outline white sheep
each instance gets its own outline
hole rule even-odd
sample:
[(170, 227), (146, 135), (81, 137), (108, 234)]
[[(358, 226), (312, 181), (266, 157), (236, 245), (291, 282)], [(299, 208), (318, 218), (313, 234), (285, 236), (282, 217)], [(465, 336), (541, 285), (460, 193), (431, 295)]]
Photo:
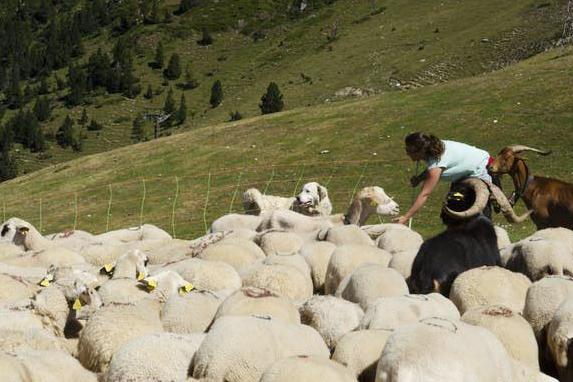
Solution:
[(313, 295), (313, 285), (309, 274), (305, 274), (295, 267), (290, 265), (257, 263), (242, 274), (242, 282), (244, 287), (255, 287), (265, 289), (277, 295), (287, 297), (294, 300), (304, 299)]
[(103, 243), (110, 242), (131, 242), (143, 240), (166, 239), (172, 239), (171, 235), (156, 226), (149, 224), (142, 224), (144, 225), (111, 231), (110, 231), (94, 236), (94, 239)]
[(461, 320), (466, 323), (482, 327), (492, 332), (501, 342), (511, 357), (534, 370), (539, 371), (538, 351), (538, 347), (535, 336), (531, 327), (527, 321), (516, 311), (514, 311), (502, 305), (493, 305), (489, 306), (480, 306), (467, 311), (462, 316)]
[(158, 381), (164, 381), (185, 382), (187, 377), (192, 358), (204, 339), (205, 334), (189, 334), (185, 335), (169, 333), (154, 333), (132, 339), (122, 345), (113, 356), (107, 371), (106, 382)]
[(539, 280), (547, 275), (573, 275), (573, 253), (564, 242), (540, 238), (522, 240), (511, 247), (512, 251), (506, 262), (506, 268), (516, 272), (520, 272), (526, 275), (533, 281)]
[(154, 298), (163, 303), (173, 296), (181, 295), (182, 296), (188, 293), (194, 289), (194, 285), (187, 281), (180, 275), (174, 271), (165, 270), (156, 273), (152, 276), (149, 276), (139, 281), (151, 295)]
[(65, 349), (61, 342), (53, 334), (46, 330), (42, 329), (15, 330), (7, 329), (0, 329), (0, 349), (5, 352), (12, 352), (18, 349), (45, 350), (65, 350)]
[(33, 381), (84, 382), (97, 382), (97, 376), (82, 367), (76, 359), (61, 350), (43, 350), (19, 349), (9, 353), (0, 352), (0, 368), (3, 381)]
[(323, 338), (325, 342), (330, 349), (334, 349), (338, 340), (345, 334), (355, 329), (359, 326), (364, 314), (359, 305), (333, 296), (314, 296), (305, 301), (299, 309), (301, 316), (301, 322), (316, 329)]
[(456, 307), (449, 299), (438, 293), (433, 293), (426, 295), (407, 295), (399, 297), (381, 297), (372, 302), (366, 311), (360, 326), (361, 329), (370, 329), (393, 330), (429, 317), (437, 317), (450, 320), (459, 320), (460, 315)]
[(552, 357), (557, 369), (561, 381), (570, 381), (573, 377), (573, 296), (569, 296), (559, 307), (555, 313), (547, 329), (547, 343)]
[(376, 382), (423, 381), (427, 382), (450, 381), (513, 381), (513, 365), (511, 359), (500, 342), (492, 333), (485, 329), (458, 321), (439, 318), (428, 318), (417, 323), (399, 328), (389, 337), (383, 350), (377, 368)]
[(197, 379), (206, 379), (213, 382), (257, 382), (265, 370), (274, 362), (282, 358), (298, 355), (316, 356), (329, 359), (329, 351), (319, 334), (310, 326), (292, 324), (279, 320), (263, 318), (239, 316), (225, 316), (216, 320), (195, 355), (193, 361), (193, 377)]
[(373, 240), (361, 228), (353, 224), (348, 225), (338, 226), (322, 230), (319, 232), (317, 237), (319, 240), (331, 242), (337, 246), (348, 245), (374, 245)]
[(152, 299), (143, 299), (136, 304), (114, 305), (104, 306), (95, 313), (88, 321), (80, 334), (78, 349), (78, 358), (84, 367), (95, 372), (105, 372), (114, 354), (128, 340), (144, 335), (163, 331), (162, 324), (159, 317), (159, 302)]
[(393, 331), (383, 330), (360, 330), (347, 333), (338, 340), (335, 350), (331, 359), (349, 368), (360, 381), (373, 381), (375, 378), (377, 362), (386, 343)]
[(496, 234), (497, 240), (497, 245), (500, 250), (510, 245), (511, 245), (511, 241), (507, 232), (505, 229), (497, 225), (494, 225), (494, 229)]
[(260, 247), (267, 256), (277, 254), (289, 254), (298, 253), (304, 243), (302, 238), (297, 234), (290, 232), (267, 232), (260, 237), (259, 242)]
[(67, 265), (86, 262), (79, 254), (64, 247), (60, 247), (42, 236), (33, 225), (19, 218), (12, 218), (4, 223), (3, 227), (10, 227), (9, 230), (14, 232), (12, 239), (12, 243), (18, 246), (26, 252), (2, 258), (2, 262), (11, 265), (31, 267), (47, 267), (51, 265)]
[(173, 294), (166, 300), (161, 313), (161, 320), (165, 331), (182, 334), (201, 333), (207, 329), (213, 320), (218, 309), (222, 302), (224, 296), (220, 296), (214, 292), (194, 290), (184, 294)]
[(205, 260), (220, 261), (224, 262), (230, 265), (238, 272), (244, 270), (255, 263), (257, 261), (265, 258), (265, 254), (262, 249), (257, 246), (254, 242), (245, 239), (235, 238), (225, 239), (221, 241), (209, 246), (198, 255), (198, 257)]
[(301, 356), (297, 356), (280, 359), (269, 366), (260, 378), (259, 382), (289, 382), (293, 381), (302, 382), (314, 382), (318, 380), (336, 382), (356, 382), (354, 375), (346, 368), (340, 364), (330, 360), (314, 356)]
[(376, 245), (380, 248), (385, 250), (393, 254), (399, 252), (417, 252), (423, 242), (423, 238), (420, 234), (401, 224), (382, 224), (377, 226), (369, 226), (371, 227), (365, 230), (372, 236), (373, 227), (376, 227), (376, 232), (378, 235), (376, 239)]
[(370, 302), (380, 297), (402, 296), (409, 293), (408, 287), (404, 278), (398, 272), (393, 269), (377, 264), (366, 263), (357, 268), (341, 282), (336, 291), (335, 296), (340, 297), (346, 300), (359, 304), (363, 309), (367, 309)]
[(211, 233), (230, 231), (238, 229), (246, 229), (256, 231), (258, 226), (262, 223), (263, 217), (259, 216), (239, 214), (235, 213), (231, 213), (218, 218), (211, 225), (209, 231)]
[(184, 279), (192, 284), (195, 288), (214, 291), (218, 291), (226, 289), (239, 289), (241, 286), (241, 278), (232, 266), (226, 263), (219, 261), (204, 260), (196, 258), (192, 258), (165, 264), (161, 267), (161, 271), (166, 270), (170, 270), (179, 273)]
[(285, 297), (278, 296), (267, 290), (253, 287), (245, 287), (234, 293), (222, 302), (215, 315), (215, 320), (225, 316), (248, 316), (252, 315), (265, 317), (267, 316), (279, 320), (295, 324), (301, 324), (300, 314), (298, 310), (291, 300)]
[(361, 265), (367, 263), (371, 263), (378, 264), (382, 266), (387, 266), (391, 258), (391, 254), (383, 250), (373, 246), (363, 245), (345, 245), (336, 248), (332, 254), (329, 262), (325, 279), (325, 293), (330, 294), (334, 294), (340, 283), (343, 279)]
[(523, 312), (523, 317), (530, 323), (539, 343), (545, 334), (545, 329), (552, 319), (559, 306), (568, 298), (573, 295), (573, 278), (561, 276), (547, 276), (531, 285), (527, 291), (525, 306)]
[(281, 265), (287, 265), (292, 266), (298, 269), (302, 273), (306, 276), (311, 276), (310, 268), (305, 259), (296, 252), (291, 253), (278, 253), (270, 255), (265, 258), (261, 262), (268, 265), (274, 265), (272, 264)]
[(300, 254), (307, 262), (310, 268), (315, 293), (320, 293), (324, 292), (324, 286), (328, 265), (333, 252), (337, 248), (334, 244), (327, 242), (308, 242), (303, 245), (300, 250)]
[(399, 273), (406, 279), (410, 278), (413, 263), (416, 257), (418, 250), (414, 250), (412, 251), (406, 251), (396, 252), (392, 254), (392, 257), (387, 267), (395, 270)]
[(519, 273), (515, 273), (503, 268), (494, 266), (486, 266), (475, 268), (462, 273), (458, 276), (452, 285), (449, 297), (457, 307), (461, 314), (470, 309), (478, 306), (503, 305), (517, 312), (522, 312), (525, 305), (525, 300), (528, 289), (531, 285), (530, 279)]
[(10, 304), (22, 300), (26, 300), (32, 297), (38, 289), (39, 287), (31, 283), (20, 277), (3, 274), (0, 273), (0, 305)]

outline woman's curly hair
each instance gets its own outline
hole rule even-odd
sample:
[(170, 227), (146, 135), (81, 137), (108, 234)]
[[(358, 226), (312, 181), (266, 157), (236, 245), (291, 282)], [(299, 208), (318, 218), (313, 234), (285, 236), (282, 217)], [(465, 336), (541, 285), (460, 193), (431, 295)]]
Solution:
[(428, 160), (432, 158), (439, 159), (445, 151), (445, 147), (443, 143), (439, 138), (434, 135), (430, 134), (425, 134), (421, 132), (416, 132), (410, 134), (406, 136), (405, 141), (407, 151), (414, 152), (422, 151), (425, 159)]

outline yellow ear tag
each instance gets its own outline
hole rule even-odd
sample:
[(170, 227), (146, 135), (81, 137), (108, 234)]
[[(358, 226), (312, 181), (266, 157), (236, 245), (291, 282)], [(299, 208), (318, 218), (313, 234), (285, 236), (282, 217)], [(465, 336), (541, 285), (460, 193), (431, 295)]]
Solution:
[(137, 272), (137, 281), (140, 281), (144, 279), (145, 278), (145, 274), (141, 272)]
[(188, 283), (183, 286), (179, 288), (179, 294), (182, 295), (183, 295), (189, 292), (194, 289), (194, 286), (190, 283)]
[(74, 310), (78, 310), (82, 307), (81, 300), (80, 302), (79, 298), (76, 298), (73, 305), (72, 304), (72, 309)]
[(373, 200), (371, 200), (370, 203), (371, 206), (373, 207), (377, 206), (377, 202)]
[(153, 279), (149, 279), (148, 281), (147, 279), (147, 288), (150, 290), (152, 290), (156, 288), (157, 286), (157, 281)]
[(50, 281), (47, 276), (46, 278), (42, 279), (40, 283), (38, 284), (41, 286), (46, 287), (50, 285)]
[(108, 274), (112, 272), (115, 267), (114, 264), (110, 263), (106, 264), (103, 264), (105, 265), (101, 268)]

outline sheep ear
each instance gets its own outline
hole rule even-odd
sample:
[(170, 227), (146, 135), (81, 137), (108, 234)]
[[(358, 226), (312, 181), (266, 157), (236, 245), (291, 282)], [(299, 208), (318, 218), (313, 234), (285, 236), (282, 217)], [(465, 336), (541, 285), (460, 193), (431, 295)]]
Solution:
[(101, 268), (100, 269), (100, 274), (106, 274), (110, 275), (112, 274), (115, 267), (115, 265), (111, 263), (107, 263)]
[(188, 283), (179, 288), (179, 294), (183, 296), (189, 292), (194, 289), (194, 286), (190, 283)]
[(19, 233), (20, 233), (25, 236), (29, 231), (29, 228), (27, 227), (21, 227), (18, 229)]
[(324, 241), (327, 239), (330, 228), (324, 228), (326, 229), (321, 229), (318, 233), (316, 239), (320, 241)]
[(5, 224), (2, 229), (1, 234), (0, 232), (0, 236), (4, 237), (7, 233), (9, 230), (8, 224)]
[(328, 197), (328, 193), (326, 188), (324, 186), (320, 185), (318, 185), (319, 197), (319, 201), (323, 201), (322, 200), (327, 198)]

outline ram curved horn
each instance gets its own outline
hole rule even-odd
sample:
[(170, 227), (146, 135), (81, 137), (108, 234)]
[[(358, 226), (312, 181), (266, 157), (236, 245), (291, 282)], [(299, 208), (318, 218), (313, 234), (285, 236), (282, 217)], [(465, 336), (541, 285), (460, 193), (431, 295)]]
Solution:
[(520, 216), (517, 215), (513, 209), (509, 201), (501, 189), (495, 185), (491, 184), (489, 186), (492, 196), (497, 202), (500, 207), (502, 213), (508, 222), (515, 223), (520, 223), (528, 219), (529, 215), (533, 212), (531, 210)]
[(551, 150), (547, 151), (541, 150), (527, 146), (523, 145), (512, 145), (507, 147), (512, 150), (515, 154), (525, 151), (532, 151), (540, 154), (541, 155), (547, 155), (551, 154)]
[(464, 211), (454, 211), (447, 207), (445, 204), (443, 208), (446, 214), (455, 219), (466, 219), (474, 216), (480, 213), (487, 205), (490, 193), (485, 183), (477, 178), (468, 178), (461, 181), (463, 183), (467, 185), (473, 189), (475, 193), (475, 202), (471, 207)]

